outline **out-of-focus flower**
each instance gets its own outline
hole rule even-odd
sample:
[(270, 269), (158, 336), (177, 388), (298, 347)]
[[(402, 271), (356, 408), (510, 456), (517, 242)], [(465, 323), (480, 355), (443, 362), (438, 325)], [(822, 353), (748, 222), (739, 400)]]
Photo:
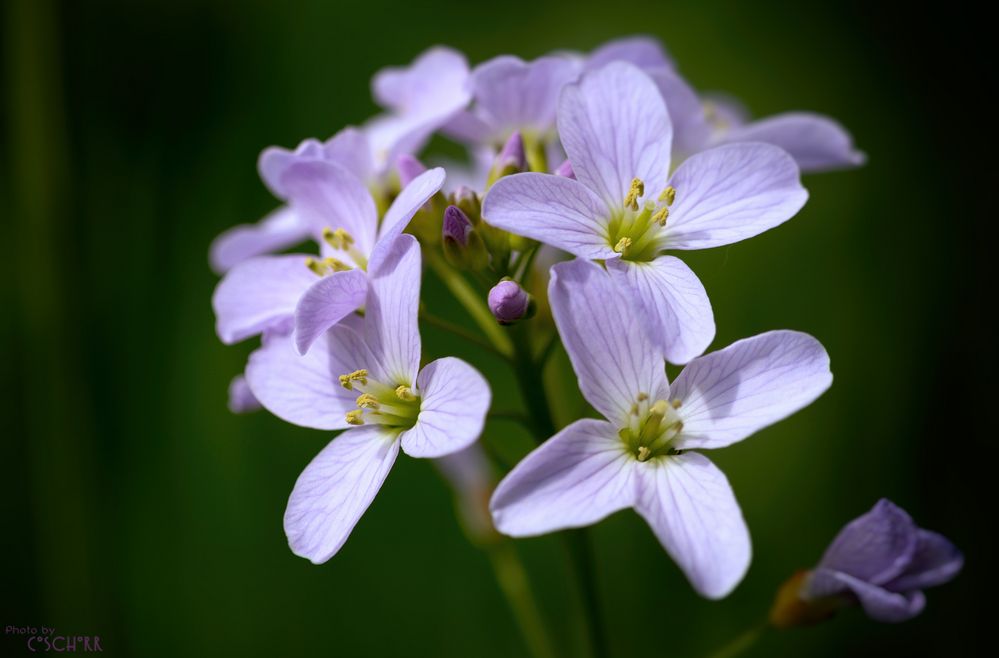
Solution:
[(585, 399), (607, 420), (584, 419), (572, 423), (526, 457), (498, 486), (490, 504), (498, 531), (518, 538), (592, 524), (619, 510), (632, 506), (649, 524), (661, 543), (702, 596), (722, 598), (740, 581), (750, 563), (749, 533), (726, 477), (697, 449), (714, 449), (730, 445), (808, 405), (827, 389), (832, 380), (826, 351), (812, 336), (792, 331), (773, 331), (740, 341), (691, 362), (672, 385), (667, 381), (662, 353), (634, 319), (641, 311), (622, 295), (610, 276), (599, 266), (582, 258), (553, 267), (549, 295), (556, 323)]
[(260, 403), (253, 394), (244, 376), (238, 375), (232, 379), (228, 390), (229, 398), (228, 406), (231, 412), (239, 414), (255, 411), (261, 408)]
[(488, 506), (490, 496), (495, 485), (495, 478), (488, 458), (479, 441), (464, 449), (434, 460), (434, 464), (448, 482), (453, 492), (460, 522), (464, 531), (470, 540), (479, 544), (487, 544), (495, 541), (500, 538), (493, 526)]
[(487, 222), (504, 230), (547, 243), (586, 259), (604, 259), (622, 294), (634, 298), (642, 310), (639, 319), (672, 363), (685, 363), (704, 351), (715, 335), (714, 319), (707, 295), (696, 275), (678, 258), (663, 254), (667, 249), (690, 250), (730, 244), (755, 235), (786, 221), (803, 206), (807, 198), (794, 160), (778, 147), (760, 143), (731, 144), (710, 149), (690, 157), (670, 176), (671, 123), (661, 96), (649, 77), (630, 64), (618, 62), (583, 75), (579, 83), (565, 87), (559, 103), (558, 120), (560, 136), (576, 179), (538, 173), (517, 174), (499, 179), (484, 198), (483, 215)]
[(266, 409), (290, 423), (325, 430), (350, 428), (325, 447), (301, 474), (291, 495), (285, 517), (285, 528), (292, 551), (317, 563), (324, 562), (339, 550), (383, 483), (400, 449), (414, 457), (438, 458), (469, 447), (481, 433), (491, 396), (487, 382), (475, 369), (457, 358), (441, 358), (420, 369), (421, 342), (417, 324), (421, 270), (419, 245), (413, 236), (401, 235), (392, 240), (382, 257), (372, 264), (363, 318), (355, 316), (325, 333), (306, 356), (297, 355), (290, 335), (270, 335), (251, 357), (245, 373), (253, 393)]
[(770, 616), (776, 626), (785, 627), (816, 621), (818, 617), (812, 611), (832, 611), (845, 604), (859, 603), (870, 618), (884, 622), (901, 622), (918, 615), (926, 605), (923, 589), (943, 584), (954, 578), (963, 566), (963, 555), (949, 540), (937, 533), (918, 527), (906, 512), (886, 499), (880, 499), (870, 511), (847, 524), (833, 541), (814, 570), (798, 578), (793, 586), (795, 596), (779, 599)]
[(509, 325), (530, 316), (533, 311), (533, 302), (530, 295), (514, 280), (503, 280), (498, 283), (489, 291), (487, 299), (489, 309), (500, 324)]
[(625, 61), (639, 67), (653, 79), (665, 100), (673, 125), (673, 155), (676, 162), (708, 148), (722, 144), (744, 142), (766, 142), (782, 148), (794, 158), (803, 172), (818, 172), (857, 166), (865, 162), (866, 156), (854, 147), (852, 138), (847, 130), (832, 118), (812, 112), (787, 112), (753, 121), (739, 103), (725, 96), (708, 95), (701, 97), (678, 73), (675, 66), (655, 40), (645, 37), (633, 37), (610, 42), (595, 51), (586, 59), (585, 67), (591, 71), (615, 61)]
[(520, 132), (527, 147), (529, 159), (532, 152), (543, 152), (546, 145), (555, 139), (556, 102), (561, 89), (579, 75), (580, 63), (571, 57), (557, 55), (542, 57), (528, 63), (516, 57), (504, 55), (478, 65), (472, 71), (469, 83), (473, 102), (469, 109), (456, 115), (444, 128), (445, 133), (472, 146), (488, 146), (497, 150), (505, 143), (514, 131)]

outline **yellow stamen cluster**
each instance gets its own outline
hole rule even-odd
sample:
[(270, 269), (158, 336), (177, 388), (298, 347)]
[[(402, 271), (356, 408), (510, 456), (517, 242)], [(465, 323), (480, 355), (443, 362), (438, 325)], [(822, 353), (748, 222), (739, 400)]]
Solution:
[(650, 404), (647, 393), (640, 393), (630, 408), (630, 415), (627, 425), (619, 431), (619, 436), (627, 448), (641, 463), (657, 457), (679, 454), (677, 450), (671, 447), (672, 440), (683, 430), (683, 424), (676, 411), (680, 406), (680, 401), (675, 399), (670, 402), (663, 400), (657, 400)]
[(339, 382), (346, 390), (356, 390), (359, 394), (355, 400), (357, 408), (345, 413), (345, 421), (351, 425), (364, 425), (367, 421), (393, 429), (404, 430), (414, 426), (420, 412), (421, 399), (409, 385), (395, 383), (391, 385), (371, 379), (368, 370), (362, 368), (339, 376)]
[(354, 410), (348, 411), (345, 415), (346, 422), (351, 425), (355, 425), (356, 426), (365, 424), (362, 417), (363, 411), (360, 409), (356, 409)]
[(395, 395), (401, 400), (409, 402), (415, 401), (417, 397), (412, 391), (410, 387), (403, 385), (399, 385), (395, 390)]
[(630, 188), (624, 200), (624, 206), (634, 211), (639, 210), (638, 199), (644, 195), (644, 182), (640, 179), (634, 177), (630, 184)]
[(345, 229), (341, 228), (334, 229), (327, 227), (323, 229), (322, 236), (325, 242), (335, 249), (342, 250), (346, 250), (354, 244), (354, 239)]
[(669, 206), (674, 203), (677, 192), (673, 186), (667, 185), (659, 195), (656, 201), (649, 199), (643, 203), (639, 203), (645, 192), (645, 184), (640, 178), (634, 178), (624, 199), (623, 209), (612, 216), (607, 224), (607, 235), (608, 243), (616, 253), (621, 254), (623, 258), (636, 261), (651, 261), (664, 249), (666, 238), (660, 230), (665, 227), (670, 214)]
[(331, 272), (339, 272), (354, 269), (342, 261), (332, 257), (327, 257), (320, 260), (308, 257), (305, 262), (307, 267), (318, 276), (322, 277)]

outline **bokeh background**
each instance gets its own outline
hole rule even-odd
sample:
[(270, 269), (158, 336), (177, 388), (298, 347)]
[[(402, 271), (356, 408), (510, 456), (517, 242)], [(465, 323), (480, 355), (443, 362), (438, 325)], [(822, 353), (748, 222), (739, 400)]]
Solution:
[[(745, 582), (722, 603), (698, 599), (636, 514), (622, 512), (596, 527), (593, 535), (603, 610), (615, 656), (703, 656), (764, 616), (775, 588), (795, 569), (812, 565), (840, 526), (886, 495), (909, 510), (921, 524), (949, 535), (967, 554), (965, 574), (932, 593), (923, 616), (900, 626), (878, 625), (852, 610), (815, 629), (768, 634), (748, 656), (949, 656), (974, 654), (990, 618), (993, 510), (984, 450), (996, 433), (984, 420), (996, 393), (989, 376), (995, 295), (983, 225), (996, 212), (979, 180), (996, 173), (982, 153), (995, 121), (979, 92), (989, 57), (973, 30), (979, 18), (943, 8), (926, 14), (840, 3), (511, 1), (501, 3), (124, 0), (7, 0), (3, 3), (0, 158), (2, 396), (0, 625), (54, 626), (59, 632), (101, 636), (107, 654), (154, 656), (518, 656), (526, 653), (483, 554), (469, 545), (455, 521), (449, 491), (427, 462), (403, 458), (341, 554), (319, 568), (290, 554), (280, 524), (287, 496), (300, 470), (330, 437), (259, 414), (237, 417), (226, 410), (226, 386), (253, 346), (223, 347), (214, 336), (207, 248), (212, 237), (229, 225), (256, 220), (276, 205), (256, 176), (255, 160), (262, 147), (328, 135), (373, 113), (367, 81), (380, 66), (405, 63), (433, 43), (456, 46), (476, 62), (504, 52), (533, 57), (555, 48), (589, 49), (608, 39), (638, 32), (660, 36), (695, 86), (737, 94), (758, 116), (788, 109), (812, 109), (839, 117), (871, 159), (861, 170), (806, 177), (812, 200), (794, 220), (751, 241), (689, 256), (712, 297), (719, 329), (715, 347), (772, 328), (795, 328), (816, 334), (832, 354), (835, 386), (811, 408), (741, 444), (713, 454), (737, 492), (753, 535), (755, 558)], [(578, 598), (557, 536), (518, 542), (562, 655), (582, 655)], [(505, 365), (432, 330), (425, 337), (428, 354), (454, 353), (478, 363), (493, 383), (498, 408), (521, 404)], [(489, 424), (485, 440), (514, 455), (529, 445), (517, 426), (498, 420)], [(429, 303), (459, 321), (464, 318), (428, 285)], [(21, 655), (24, 642), (4, 635), (0, 655)]]

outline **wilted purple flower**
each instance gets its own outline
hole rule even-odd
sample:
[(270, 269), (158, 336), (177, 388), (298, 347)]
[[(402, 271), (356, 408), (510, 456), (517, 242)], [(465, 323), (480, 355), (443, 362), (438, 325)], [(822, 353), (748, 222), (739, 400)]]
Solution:
[(963, 566), (963, 555), (953, 544), (940, 534), (917, 527), (906, 512), (886, 499), (881, 499), (870, 511), (846, 525), (839, 533), (805, 583), (800, 595), (807, 601), (836, 597), (859, 602), (868, 616), (881, 622), (901, 622), (918, 615), (925, 606), (925, 597), (921, 590), (944, 583), (954, 578)]
[(515, 130), (521, 133), (525, 141), (542, 144), (554, 138), (556, 102), (561, 88), (578, 76), (580, 64), (572, 58), (563, 56), (549, 56), (526, 62), (516, 57), (504, 55), (483, 63), (473, 69), (469, 84), (473, 99), (471, 108), (456, 115), (445, 127), (445, 133), (472, 145), (489, 145), (498, 150)]
[(642, 312), (622, 295), (610, 276), (599, 266), (582, 258), (553, 267), (549, 293), (554, 318), (585, 398), (606, 420), (586, 419), (572, 423), (526, 457), (498, 486), (490, 504), (498, 531), (518, 538), (592, 524), (619, 510), (632, 506), (649, 524), (661, 543), (701, 595), (713, 598), (723, 597), (740, 581), (750, 561), (750, 541), (745, 523), (726, 477), (698, 450), (720, 448), (735, 443), (813, 402), (832, 383), (825, 349), (812, 336), (792, 331), (773, 331), (737, 342), (724, 349), (693, 360), (670, 386), (666, 378), (662, 352), (635, 320)]
[(339, 550), (383, 483), (401, 447), (410, 456), (437, 458), (466, 448), (480, 435), (490, 400), (489, 385), (475, 369), (457, 358), (441, 358), (420, 369), (421, 342), (417, 324), (421, 269), (419, 244), (411, 235), (395, 237), (371, 271), (363, 319), (355, 316), (326, 332), (307, 355), (299, 356), (289, 335), (270, 335), (251, 357), (245, 374), (254, 394), (266, 409), (290, 423), (323, 430), (349, 429), (325, 447), (300, 476), (288, 502), (284, 523), (292, 551), (317, 563), (324, 562)]
[(678, 73), (675, 66), (655, 40), (644, 37), (633, 37), (610, 42), (595, 51), (586, 59), (586, 69), (595, 70), (615, 61), (629, 62), (645, 71), (656, 84), (664, 98), (673, 124), (673, 155), (677, 162), (708, 148), (722, 144), (744, 142), (765, 142), (781, 147), (795, 159), (802, 171), (816, 172), (861, 165), (866, 159), (863, 153), (855, 149), (850, 134), (837, 122), (829, 117), (811, 112), (788, 112), (753, 121), (739, 104), (725, 97), (701, 97)]
[(294, 326), (296, 344), (303, 353), (319, 335), (363, 304), (367, 285), (365, 271), (379, 256), (380, 246), (389, 244), (399, 235), (419, 208), (441, 188), (445, 172), (438, 168), (423, 173), (402, 190), (379, 222), (374, 200), (361, 181), (341, 166), (325, 160), (293, 159), (286, 160), (284, 168), (273, 167), (270, 171), (275, 190), (288, 199), (291, 209), (324, 248), (320, 258), (302, 255), (261, 256), (244, 261), (229, 271), (216, 288), (213, 300), (218, 334), (224, 343), (234, 343), (267, 330), (287, 332)]
[(671, 123), (661, 96), (649, 77), (630, 64), (617, 62), (582, 76), (579, 83), (565, 86), (559, 102), (558, 119), (560, 136), (577, 180), (539, 173), (516, 174), (498, 180), (484, 199), (483, 214), (487, 222), (502, 229), (559, 247), (581, 258), (605, 260), (622, 293), (634, 298), (644, 311), (638, 317), (672, 363), (684, 363), (703, 352), (715, 334), (713, 315), (704, 287), (693, 272), (679, 258), (663, 255), (666, 250), (700, 249), (729, 244), (756, 235), (789, 219), (803, 206), (808, 194), (800, 184), (798, 167), (784, 151), (769, 144), (749, 143), (720, 146), (690, 157), (670, 176)]
[(531, 297), (518, 283), (512, 280), (499, 281), (489, 292), (487, 299), (489, 309), (498, 322), (505, 325), (517, 322), (527, 316), (531, 306)]

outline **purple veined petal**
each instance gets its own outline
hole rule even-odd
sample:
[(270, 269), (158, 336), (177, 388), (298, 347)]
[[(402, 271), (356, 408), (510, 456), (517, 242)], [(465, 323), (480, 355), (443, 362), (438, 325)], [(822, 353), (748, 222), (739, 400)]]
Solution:
[(283, 184), (282, 179), (289, 167), (298, 162), (305, 162), (325, 159), (323, 143), (313, 138), (304, 140), (293, 150), (275, 146), (269, 147), (263, 150), (258, 158), (258, 172), (263, 182), (274, 195), (280, 199), (287, 200), (287, 190)]
[(827, 116), (804, 112), (790, 112), (758, 120), (725, 132), (720, 141), (724, 143), (747, 142), (763, 142), (778, 146), (790, 154), (803, 172), (819, 172), (859, 166), (865, 163), (866, 155), (854, 147), (851, 135), (841, 124)]
[(291, 494), (284, 517), (284, 527), (292, 552), (317, 564), (324, 563), (340, 550), (355, 526), (382, 486), (398, 455), (399, 443), (393, 435), (376, 426), (353, 428), (334, 439), (312, 460), (299, 477)]
[(669, 182), (676, 192), (675, 202), (671, 208), (665, 231), (668, 249), (700, 249), (730, 244), (759, 234), (788, 220), (801, 209), (809, 195), (800, 182), (800, 172), (794, 160), (783, 150), (772, 145), (760, 143), (740, 143), (716, 147), (693, 155), (680, 165)]
[(446, 175), (443, 168), (438, 167), (420, 174), (403, 189), (390, 206), (383, 217), (379, 231), (379, 242), (390, 242), (401, 233), (417, 211), (439, 191), (443, 185)]
[(635, 466), (639, 463), (627, 455), (613, 425), (602, 420), (584, 419), (572, 423), (529, 454), (500, 482), (491, 499), (490, 506), (496, 528), (503, 534), (516, 537), (533, 536), (563, 529), (591, 525), (620, 510), (632, 506), (635, 501)]
[(712, 449), (727, 446), (787, 417), (810, 404), (829, 388), (832, 382), (829, 357), (822, 345), (810, 335), (799, 332), (782, 330), (768, 332), (736, 342), (723, 349), (692, 360), (673, 382), (672, 395), (681, 401), (679, 414), (683, 422), (683, 431), (677, 439), (677, 447), (684, 449)]
[(474, 368), (462, 360), (450, 356), (431, 362), (421, 370), (416, 381), (421, 401), (419, 417), (415, 426), (401, 434), (402, 449), (410, 456), (424, 458), (434, 458), (458, 452), (472, 444), (481, 434), (491, 399), (490, 388), (483, 376)]
[(549, 288), (549, 298), (556, 325), (577, 376), (580, 389), (587, 401), (619, 428), (627, 424), (631, 408), (639, 394), (644, 393), (654, 400), (668, 398), (669, 391), (662, 354), (651, 342), (638, 319), (639, 311), (630, 298), (599, 265), (581, 259), (553, 266)]
[(411, 386), (416, 382), (421, 354), (421, 343), (418, 325), (418, 313), (421, 279), (421, 257), (419, 244), (413, 236), (404, 233), (386, 244), (377, 263), (373, 263), (369, 273), (369, 289), (365, 307), (365, 340), (380, 364), (375, 368), (368, 366), (377, 380), (387, 384), (391, 382)]
[(483, 202), (483, 216), (488, 223), (508, 231), (546, 243), (587, 259), (611, 258), (617, 256), (608, 242), (607, 232), (608, 210), (598, 197), (576, 180), (553, 175), (529, 172), (503, 177), (490, 188)]
[(847, 524), (835, 538), (821, 559), (819, 567), (843, 573), (877, 585), (882, 585), (903, 574), (913, 558), (917, 545), (917, 529), (910, 516), (903, 510), (886, 499), (881, 499), (870, 511)]
[(241, 374), (236, 376), (232, 379), (228, 389), (228, 407), (231, 412), (237, 414), (247, 413), (261, 409), (263, 407), (253, 394), (244, 375)]
[(251, 258), (281, 251), (305, 241), (311, 234), (310, 228), (288, 207), (280, 207), (255, 224), (245, 224), (236, 226), (220, 234), (213, 242), (210, 249), (210, 265), (217, 274), (223, 274), (240, 263)]
[(679, 259), (671, 256), (661, 256), (650, 262), (633, 262), (615, 258), (606, 261), (608, 271), (617, 282), (622, 294), (630, 296), (641, 310), (640, 319), (653, 343), (657, 343), (668, 361), (675, 364), (683, 364), (703, 353), (715, 336), (715, 327), (712, 308), (705, 289), (693, 271)]
[(598, 69), (612, 62), (627, 62), (641, 69), (646, 70), (665, 68), (675, 68), (674, 63), (658, 40), (648, 36), (633, 36), (607, 42), (596, 49), (587, 57), (586, 66), (587, 71)]
[(940, 585), (953, 579), (963, 567), (964, 557), (953, 543), (938, 533), (918, 528), (916, 535), (916, 548), (911, 561), (902, 574), (886, 584), (886, 588), (893, 591), (905, 592)]
[(353, 238), (357, 249), (363, 254), (370, 254), (375, 242), (378, 218), (373, 199), (362, 181), (340, 165), (324, 161), (295, 162), (288, 167), (280, 180), (287, 191), (290, 205), (310, 227), (315, 235), (319, 236), (324, 228), (345, 229)]
[(502, 141), (514, 130), (531, 133), (546, 133), (554, 128), (558, 95), (562, 88), (578, 76), (578, 64), (570, 58), (559, 56), (545, 56), (528, 63), (514, 56), (504, 55), (488, 61), (476, 67), (472, 74), (472, 82), (476, 104), (475, 113), (491, 127), (491, 139)]
[(855, 595), (867, 615), (876, 621), (894, 623), (905, 621), (918, 615), (925, 606), (925, 596), (919, 591), (904, 593), (891, 592), (883, 588), (842, 572), (826, 569), (820, 569), (811, 575), (813, 580), (827, 580), (831, 582), (827, 589), (832, 589), (832, 583), (838, 581), (844, 591), (848, 591)]
[(673, 153), (682, 159), (707, 147), (712, 134), (712, 129), (705, 116), (704, 106), (695, 90), (674, 70), (661, 68), (647, 71), (659, 90), (665, 102), (673, 128), (673, 140), (672, 147)]
[(621, 208), (633, 178), (639, 178), (644, 182), (649, 194), (656, 194), (664, 187), (669, 174), (672, 127), (662, 96), (653, 81), (644, 73), (630, 64), (617, 62), (583, 75), (579, 82), (566, 86), (560, 97), (558, 107), (558, 129), (561, 142), (572, 165), (577, 179), (599, 195), (610, 208)]
[(295, 310), (295, 336), (296, 348), (300, 354), (305, 354), (316, 339), (345, 317), (359, 308), (364, 304), (367, 290), (367, 277), (364, 271), (356, 269), (334, 272), (321, 278), (311, 285), (300, 298)]
[(749, 566), (751, 555), (750, 537), (740, 509), (725, 475), (710, 460), (698, 453), (691, 452), (647, 463), (636, 469), (639, 494), (635, 509), (649, 524), (666, 551), (682, 570), (696, 591), (707, 598), (718, 599), (725, 597), (741, 581)]
[(244, 261), (236, 266), (225, 275), (214, 291), (212, 304), (216, 317), (216, 332), (224, 344), (232, 344), (260, 333), (266, 329), (289, 327), (297, 303), (302, 294), (318, 279), (306, 265), (307, 256), (296, 254), (276, 256), (261, 256)]
[(372, 93), (378, 104), (403, 115), (428, 115), (450, 112), (466, 105), (470, 99), (468, 87), (469, 69), (465, 56), (457, 51), (446, 47), (436, 46), (425, 51), (407, 67), (392, 67), (383, 69), (374, 76), (372, 83)]
[(367, 182), (376, 175), (370, 146), (367, 135), (360, 129), (355, 127), (347, 127), (337, 133), (323, 144), (323, 151), (325, 159), (341, 166), (362, 181)]
[[(329, 338), (317, 341), (307, 355), (302, 356), (297, 353), (292, 335), (287, 334), (268, 335), (261, 347), (251, 354), (245, 375), (253, 393), (265, 409), (282, 419), (296, 425), (324, 430), (343, 429), (349, 427), (345, 419), (346, 412), (356, 408), (355, 396), (337, 384), (337, 376), (354, 370), (351, 363), (339, 364), (340, 354), (350, 359), (351, 355), (332, 348)], [(345, 333), (351, 331), (345, 327), (337, 327), (328, 337), (336, 332)]]

